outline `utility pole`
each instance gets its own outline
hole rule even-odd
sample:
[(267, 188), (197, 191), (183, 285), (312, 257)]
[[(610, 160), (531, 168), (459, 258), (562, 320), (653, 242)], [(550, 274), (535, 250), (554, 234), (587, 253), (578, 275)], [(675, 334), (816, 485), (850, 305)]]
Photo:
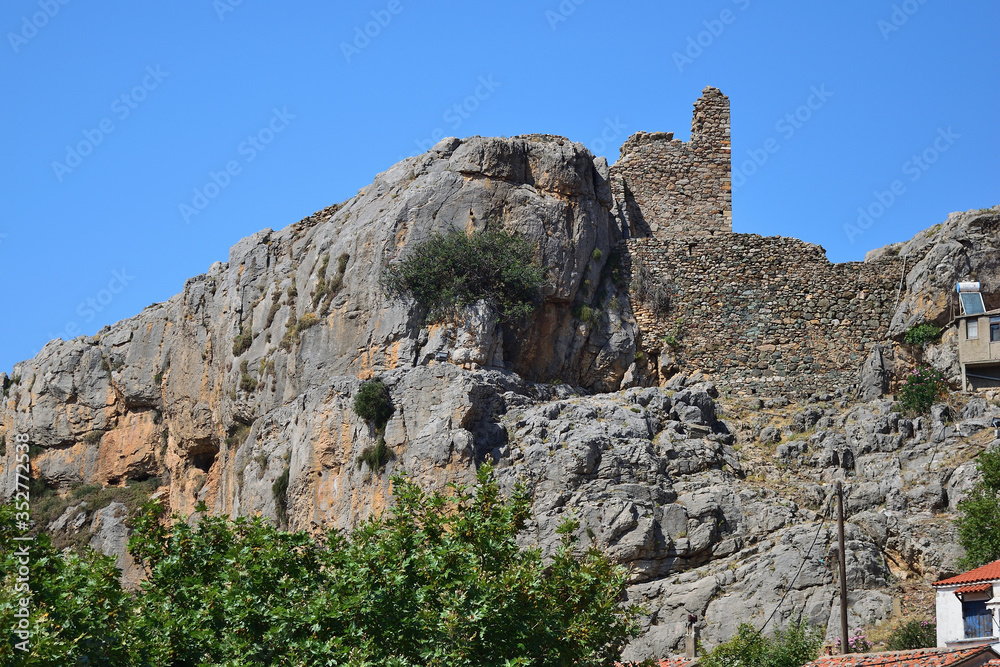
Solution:
[(843, 491), (842, 482), (838, 481), (836, 486), (838, 505), (838, 530), (839, 552), (840, 593), (841, 639), (841, 645), (842, 655), (850, 652), (848, 641), (847, 592), (845, 543), (844, 526)]

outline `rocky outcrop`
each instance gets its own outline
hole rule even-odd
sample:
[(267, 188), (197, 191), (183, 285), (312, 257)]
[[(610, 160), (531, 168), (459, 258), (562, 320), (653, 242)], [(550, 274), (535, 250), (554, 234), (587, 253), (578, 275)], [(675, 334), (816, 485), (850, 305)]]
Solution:
[(891, 246), (892, 252), (904, 257), (923, 257), (907, 268), (905, 297), (901, 300), (890, 325), (890, 336), (901, 336), (911, 327), (928, 321), (943, 325), (950, 321), (953, 314), (955, 286), (958, 281), (971, 280), (981, 282), (983, 295), (989, 309), (1000, 306), (1000, 246), (1000, 207), (975, 211), (951, 213), (945, 222), (922, 232), (906, 243)]
[[(355, 463), (371, 434), (349, 408), (360, 378), (388, 375), (397, 409), (386, 433), (400, 467), (423, 479), (445, 483), (475, 461), (463, 419), (477, 409), (481, 388), (467, 371), (482, 367), (512, 372), (529, 381), (561, 382), (597, 391), (616, 390), (633, 360), (637, 331), (626, 296), (619, 294), (606, 265), (622, 234), (612, 216), (607, 164), (579, 145), (557, 137), (533, 136), (509, 139), (446, 139), (429, 152), (393, 166), (354, 198), (277, 232), (264, 230), (235, 244), (228, 259), (187, 282), (182, 293), (92, 337), (49, 343), (35, 359), (17, 364), (9, 381), (0, 420), (6, 433), (25, 432), (42, 450), (33, 462), (48, 486), (64, 489), (83, 482), (115, 484), (159, 475), (169, 480), (171, 506), (186, 514), (201, 500), (218, 513), (263, 512), (277, 517), (272, 486), (288, 469), (289, 521), (293, 527), (354, 519), (383, 504), (388, 483), (362, 483), (370, 474)], [(380, 286), (380, 275), (413, 244), (441, 231), (480, 229), (495, 225), (524, 236), (536, 247), (536, 261), (547, 269), (547, 283), (535, 316), (515, 326), (496, 325), (486, 304), (476, 304), (452, 322), (425, 327), (423, 311), (412, 301), (387, 299)], [(414, 443), (451, 441), (454, 454), (430, 453)], [(574, 315), (583, 306), (592, 314), (584, 322)]]

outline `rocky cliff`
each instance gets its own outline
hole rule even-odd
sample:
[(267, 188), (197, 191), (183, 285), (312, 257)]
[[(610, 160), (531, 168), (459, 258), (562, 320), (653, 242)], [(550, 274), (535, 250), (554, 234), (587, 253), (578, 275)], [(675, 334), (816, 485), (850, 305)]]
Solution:
[[(882, 396), (907, 356), (889, 340), (859, 380), (869, 402), (857, 402), (854, 385), (808, 396), (727, 399), (702, 375), (675, 376), (662, 387), (642, 387), (636, 364), (642, 334), (614, 259), (624, 234), (605, 160), (560, 137), (534, 135), (505, 139), (445, 139), (427, 153), (396, 164), (352, 199), (282, 229), (262, 231), (235, 244), (228, 259), (187, 282), (182, 293), (89, 337), (48, 343), (36, 357), (1, 375), (0, 436), (30, 435), (33, 470), (51, 500), (53, 532), (90, 534), (92, 545), (129, 561), (123, 550), (130, 495), (100, 507), (89, 501), (100, 487), (158, 489), (174, 511), (191, 515), (202, 501), (213, 514), (264, 515), (295, 529), (349, 528), (391, 501), (391, 473), (404, 472), (428, 488), (473, 479), (476, 466), (491, 459), (505, 485), (524, 481), (534, 493), (536, 516), (524, 542), (552, 546), (556, 527), (568, 514), (580, 519), (580, 533), (634, 568), (629, 595), (649, 609), (646, 633), (628, 649), (630, 658), (669, 654), (680, 647), (688, 612), (700, 616), (707, 644), (729, 637), (739, 621), (763, 622), (783, 597), (776, 624), (803, 612), (813, 623), (828, 624), (837, 595), (828, 508), (832, 481), (847, 481), (852, 622), (856, 627), (888, 617), (900, 583), (952, 573), (957, 556), (950, 516), (974, 474), (969, 460), (993, 439), (986, 422), (998, 410), (981, 399), (937, 408), (932, 418), (901, 419)], [(446, 323), (428, 326), (415, 302), (385, 297), (379, 278), (409, 247), (439, 231), (490, 227), (519, 232), (537, 248), (535, 260), (547, 270), (545, 293), (532, 318), (504, 326), (482, 301)], [(942, 267), (961, 255), (981, 281), (993, 270), (990, 255), (962, 242), (977, 233), (996, 242), (997, 213), (951, 217), (944, 231), (909, 242), (934, 246), (907, 276), (913, 287), (892, 321), (898, 333), (918, 319), (942, 319), (933, 291), (952, 278)], [(377, 436), (350, 408), (361, 381), (379, 376), (389, 389), (395, 410), (384, 431), (390, 461), (375, 470), (361, 456)], [(4, 490), (13, 488), (13, 448), (7, 447), (1, 474)], [(946, 339), (936, 357), (949, 365)]]

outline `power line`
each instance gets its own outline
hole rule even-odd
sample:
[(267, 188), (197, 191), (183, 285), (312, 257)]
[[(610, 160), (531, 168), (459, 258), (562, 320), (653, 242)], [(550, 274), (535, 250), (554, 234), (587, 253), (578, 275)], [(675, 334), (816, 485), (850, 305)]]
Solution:
[[(800, 575), (814, 548), (817, 542), (828, 514), (831, 508), (834, 496), (832, 494), (828, 500), (827, 505), (820, 517), (817, 529), (811, 544), (796, 573), (792, 580), (786, 588), (784, 593), (772, 612), (763, 625), (756, 632), (751, 642), (755, 642), (762, 634), (764, 630), (778, 611)], [(731, 667), (740, 663), (729, 663)]]
[(812, 542), (795, 576), (787, 587), (782, 597), (768, 618), (755, 635), (755, 639), (759, 637), (778, 611), (797, 580), (810, 556), (822, 530), (824, 524), (824, 520), (829, 512), (832, 504), (833, 496), (831, 495), (828, 501), (827, 506), (823, 513)]

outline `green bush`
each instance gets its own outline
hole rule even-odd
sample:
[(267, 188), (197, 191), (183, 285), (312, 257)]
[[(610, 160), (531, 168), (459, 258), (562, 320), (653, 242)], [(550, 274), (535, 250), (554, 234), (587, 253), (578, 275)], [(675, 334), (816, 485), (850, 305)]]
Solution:
[(947, 389), (947, 383), (942, 373), (934, 368), (924, 366), (912, 371), (904, 384), (899, 390), (896, 398), (902, 413), (913, 416), (927, 413), (935, 402)]
[(243, 360), (240, 367), (241, 375), (239, 385), (240, 390), (246, 393), (251, 393), (255, 391), (258, 383), (248, 372), (248, 360)]
[(310, 312), (304, 313), (301, 319), (297, 319), (294, 312), (286, 323), (286, 331), (282, 339), (279, 343), (279, 347), (286, 351), (290, 351), (293, 346), (299, 342), (302, 332), (320, 323), (320, 318), (315, 314)]
[(530, 314), (537, 305), (543, 280), (543, 270), (533, 262), (533, 248), (524, 238), (499, 229), (467, 233), (459, 231), (435, 235), (414, 247), (403, 260), (389, 267), (383, 277), (383, 288), (390, 296), (409, 296), (426, 309), (430, 321), (440, 321), (452, 315), (457, 309), (483, 299), (497, 309), (503, 322), (511, 322)]
[(531, 499), (523, 489), (506, 498), (486, 465), (474, 486), (429, 495), (403, 477), (394, 478), (394, 505), (383, 515), (364, 520), (350, 535), (334, 530), (323, 536), (278, 530), (260, 517), (232, 519), (204, 515), (190, 523), (179, 517), (168, 527), (161, 519), (162, 508), (151, 502), (135, 520), (129, 551), (148, 577), (134, 594), (122, 590), (112, 556), (61, 554), (43, 537), (28, 543), (32, 594), (29, 623), (32, 633), (29, 653), (23, 654), (14, 649), (10, 629), (17, 625), (17, 533), (13, 505), (0, 505), (0, 620), (9, 638), (0, 644), (0, 664), (53, 665), (385, 665), (392, 667), (471, 665), (574, 665), (592, 667), (615, 664), (626, 642), (639, 633), (638, 608), (623, 603), (629, 573), (595, 548), (583, 549), (571, 537), (577, 526), (564, 524), (561, 543), (550, 556), (518, 544), (517, 538), (531, 516)]
[(374, 379), (362, 383), (355, 397), (353, 405), (354, 412), (361, 418), (373, 424), (377, 431), (381, 431), (386, 425), (394, 410), (388, 389), (380, 379)]
[(737, 636), (727, 642), (715, 647), (701, 662), (704, 667), (799, 667), (817, 658), (824, 634), (820, 629), (812, 627), (801, 620), (796, 623), (791, 623), (785, 630), (777, 630), (773, 639), (757, 632), (753, 626), (745, 623), (740, 625)]
[(247, 327), (241, 327), (240, 333), (234, 338), (233, 347), (233, 356), (239, 356), (249, 349), (253, 340), (252, 332)]
[(904, 342), (913, 345), (922, 345), (940, 340), (943, 330), (934, 324), (928, 322), (910, 328), (904, 335)]
[(385, 467), (386, 463), (394, 457), (393, 453), (388, 447), (383, 436), (380, 435), (377, 440), (374, 446), (364, 448), (358, 458), (357, 464), (359, 469), (363, 463), (368, 465), (369, 469), (373, 471), (380, 471)]
[(887, 640), (885, 651), (896, 651), (935, 647), (937, 642), (936, 635), (936, 625), (933, 621), (923, 620), (912, 620), (895, 627)]

